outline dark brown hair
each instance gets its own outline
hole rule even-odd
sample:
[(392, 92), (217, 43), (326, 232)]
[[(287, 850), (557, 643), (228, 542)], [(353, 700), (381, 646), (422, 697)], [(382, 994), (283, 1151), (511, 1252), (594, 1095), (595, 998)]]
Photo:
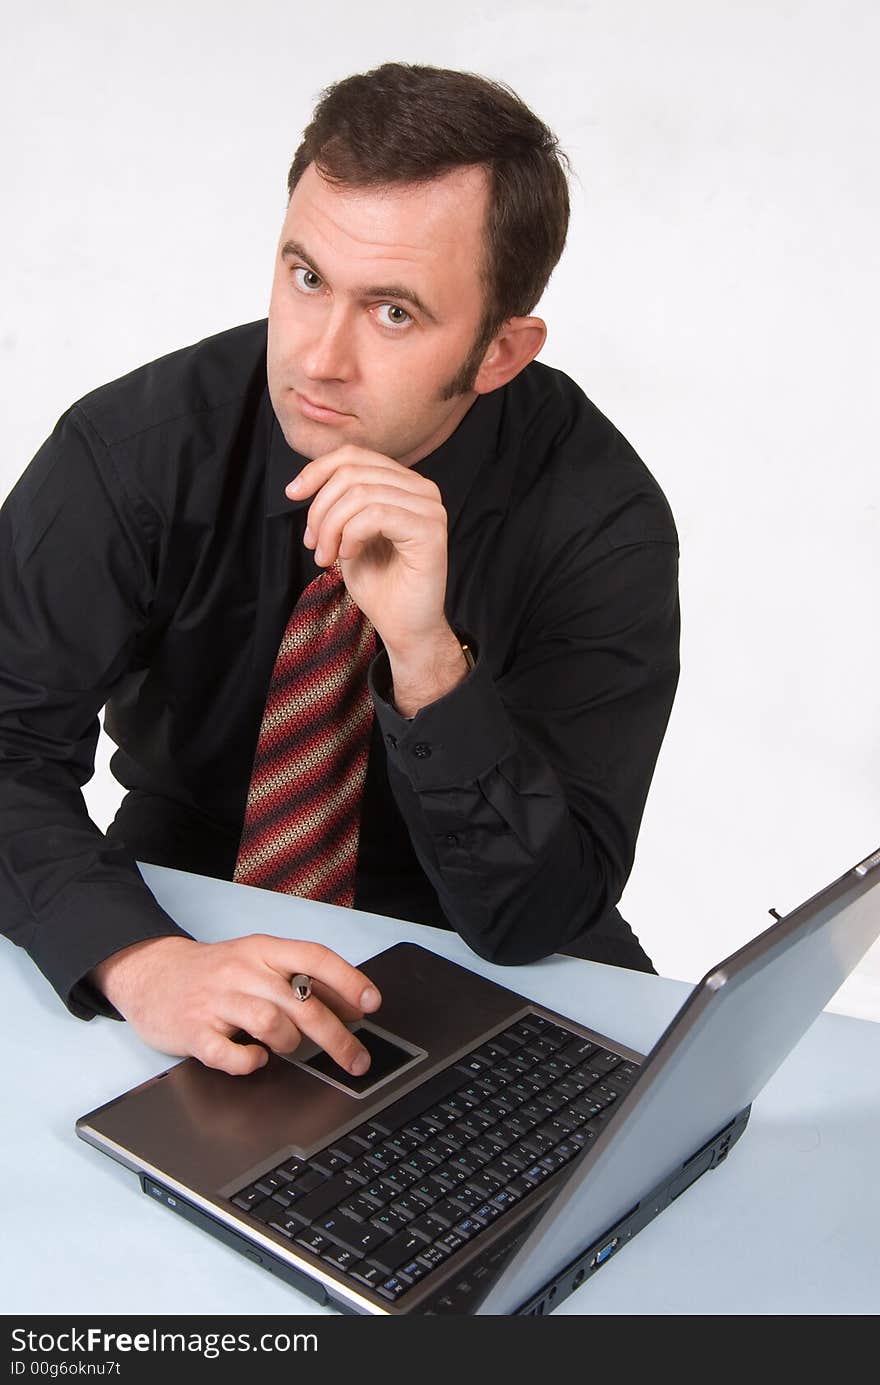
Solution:
[(538, 302), (564, 247), (569, 222), (568, 160), (552, 131), (505, 85), (468, 72), (388, 62), (378, 68), (340, 80), (324, 89), (288, 173), (288, 195), (312, 161), (327, 182), (352, 188), (415, 184), (432, 180), (458, 167), (485, 166), (489, 179), (489, 203), (484, 234), (485, 251), (480, 271), (485, 293), (484, 312), (477, 338), (452, 392), (469, 388), (487, 347), (508, 317), (529, 315)]

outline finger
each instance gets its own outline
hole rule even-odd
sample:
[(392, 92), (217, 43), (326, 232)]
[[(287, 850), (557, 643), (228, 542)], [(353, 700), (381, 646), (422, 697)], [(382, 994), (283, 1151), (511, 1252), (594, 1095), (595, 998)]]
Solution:
[(422, 495), (430, 499), (441, 500), (440, 491), (434, 482), (394, 462), (390, 468), (371, 465), (358, 466), (347, 462), (338, 468), (319, 489), (307, 513), (305, 540), (306, 546), (314, 546), (314, 538), (320, 531), (322, 523), (329, 509), (349, 491), (358, 486), (390, 486), (415, 495)]
[(320, 1000), (344, 1022), (350, 1022), (362, 1019), (364, 1013), (361, 1007), (351, 1005), (329, 987), (317, 981), (313, 981), (312, 988), (313, 994), (317, 994)]
[[(393, 487), (377, 485), (363, 486), (359, 484), (349, 489), (327, 512), (316, 535), (315, 561), (320, 565), (333, 563), (339, 553), (341, 533), (355, 516), (371, 508), (381, 506), (400, 511), (431, 522), (437, 527), (438, 535), (446, 545), (446, 513), (442, 505), (432, 499)], [(350, 557), (352, 553), (346, 552), (343, 556)], [(385, 533), (384, 529), (373, 531)]]
[(218, 1013), (223, 1020), (237, 1029), (243, 1029), (247, 1034), (265, 1044), (275, 1052), (284, 1054), (293, 1052), (300, 1042), (301, 1034), (292, 1013), (288, 1013), (290, 991), (275, 998), (249, 990), (224, 994), (218, 1005)]
[(296, 1006), (296, 1023), (298, 1028), (330, 1056), (339, 1066), (355, 1075), (362, 1075), (370, 1066), (370, 1055), (358, 1038), (346, 1027), (335, 1013), (313, 992), (309, 998), (303, 1001), (292, 998), (292, 1004)]
[(256, 935), (261, 954), (266, 964), (280, 974), (288, 985), (292, 975), (303, 973), (328, 986), (340, 997), (363, 1012), (377, 1011), (381, 1003), (381, 994), (365, 973), (354, 967), (329, 948), (319, 943), (286, 940), (269, 935)]
[(299, 499), (315, 493), (339, 468), (349, 464), (357, 466), (371, 465), (391, 469), (401, 469), (402, 464), (382, 454), (351, 444), (347, 444), (307, 463), (285, 489), (290, 498)]
[(338, 545), (338, 555), (346, 560), (356, 558), (366, 545), (378, 537), (383, 537), (391, 543), (404, 559), (407, 553), (428, 552), (437, 549), (437, 560), (446, 559), (446, 528), (438, 526), (436, 519), (391, 504), (370, 504), (347, 521), (343, 528)]
[[(217, 1028), (205, 1029), (193, 1047), (193, 1055), (207, 1067), (223, 1071), (230, 1075), (237, 1076), (247, 1075), (264, 1066), (268, 1061), (268, 1054), (262, 1046), (255, 1044), (241, 1044), (234, 1042)], [(236, 1025), (234, 1029), (241, 1027)]]

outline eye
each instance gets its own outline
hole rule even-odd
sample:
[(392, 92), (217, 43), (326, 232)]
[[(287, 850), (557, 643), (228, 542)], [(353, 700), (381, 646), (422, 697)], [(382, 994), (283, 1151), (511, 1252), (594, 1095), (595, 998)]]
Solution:
[(413, 321), (412, 316), (399, 306), (394, 304), (382, 304), (379, 308), (379, 313), (387, 311), (391, 316), (389, 321), (379, 321), (382, 326), (398, 329), (406, 326)]
[[(308, 293), (312, 292), (322, 284), (321, 278), (313, 270), (306, 266), (295, 266), (293, 270), (294, 277), (298, 287), (303, 291)], [(302, 275), (303, 279), (298, 278)]]

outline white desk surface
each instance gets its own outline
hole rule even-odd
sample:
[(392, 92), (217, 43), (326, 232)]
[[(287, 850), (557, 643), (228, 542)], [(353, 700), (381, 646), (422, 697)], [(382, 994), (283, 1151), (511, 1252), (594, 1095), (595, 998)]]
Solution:
[[(746, 1132), (726, 1163), (701, 1179), (557, 1310), (557, 1314), (873, 1314), (880, 1310), (880, 1024), (826, 1013), (820, 1016), (756, 1101)], [(5, 976), (6, 1073), (0, 1167), (4, 1252), (0, 1260), (0, 1311), (7, 1314), (321, 1314), (328, 1311), (144, 1197), (134, 1176), (74, 1136), (75, 1119), (169, 1065), (167, 1059), (144, 1045), (127, 1025), (100, 1018), (85, 1024), (72, 1018), (23, 952), (5, 945), (0, 960)], [(195, 936), (206, 941), (259, 932), (324, 941), (355, 965), (398, 940), (412, 940), (645, 1052), (691, 989), (682, 983), (561, 957), (521, 968), (494, 967), (478, 958), (453, 934), (146, 865), (142, 872), (164, 908)]]

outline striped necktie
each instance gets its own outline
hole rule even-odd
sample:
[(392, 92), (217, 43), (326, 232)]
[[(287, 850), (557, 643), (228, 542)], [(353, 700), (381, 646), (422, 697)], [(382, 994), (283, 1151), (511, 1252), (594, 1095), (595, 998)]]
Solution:
[(376, 649), (375, 630), (347, 592), (338, 561), (315, 578), (301, 595), (284, 632), (271, 679), (257, 745), (234, 877), (234, 881), (348, 907), (353, 906), (361, 808), (374, 713), (366, 676)]

